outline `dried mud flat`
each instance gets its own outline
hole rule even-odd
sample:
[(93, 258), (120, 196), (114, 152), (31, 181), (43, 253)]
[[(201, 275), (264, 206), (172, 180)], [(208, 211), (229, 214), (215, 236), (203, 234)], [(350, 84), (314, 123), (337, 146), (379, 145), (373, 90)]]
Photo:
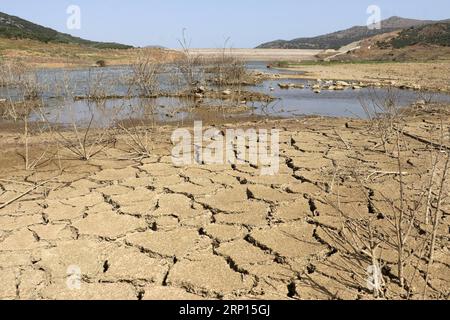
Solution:
[[(348, 254), (346, 248), (333, 241), (332, 233), (340, 227), (340, 216), (331, 204), (339, 192), (339, 204), (362, 217), (380, 214), (372, 211), (371, 203), (383, 203), (381, 192), (395, 197), (397, 177), (384, 173), (396, 171), (396, 159), (379, 151), (369, 151), (377, 143), (364, 121), (339, 119), (307, 118), (296, 120), (278, 120), (232, 124), (224, 127), (281, 128), (281, 165), (279, 175), (261, 177), (259, 169), (245, 165), (227, 165), (174, 167), (171, 160), (170, 128), (163, 128), (154, 136), (155, 148), (152, 158), (140, 160), (123, 160), (124, 154), (120, 144), (89, 162), (65, 161), (62, 174), (48, 167), (30, 173), (11, 167), (2, 169), (0, 185), (0, 203), (5, 203), (23, 194), (41, 182), (47, 182), (0, 210), (0, 298), (7, 299), (371, 299), (372, 295), (367, 288), (365, 269), (371, 263)], [(405, 130), (412, 135), (405, 137), (409, 147), (404, 160), (405, 180), (411, 183), (405, 194), (410, 198), (417, 193), (427, 167), (427, 145), (418, 140), (418, 136), (428, 139), (427, 128), (440, 122), (440, 116), (411, 116)], [(440, 232), (440, 238), (429, 295), (436, 298), (448, 298), (450, 283), (450, 257), (449, 250), (450, 204), (446, 201)], [(338, 185), (333, 182), (337, 167), (344, 171), (355, 167), (356, 162), (362, 177), (370, 178), (368, 196), (349, 178)], [(420, 298), (423, 282), (422, 275), (426, 264), (418, 258), (405, 270), (409, 276), (413, 265), (418, 273), (417, 287), (412, 288), (412, 298)], [(401, 298), (403, 293), (395, 282), (395, 269), (388, 269), (387, 295), (391, 298)], [(80, 289), (69, 290), (70, 270), (74, 265), (82, 272)], [(396, 261), (388, 248), (382, 258), (387, 267)], [(2, 143), (12, 148), (14, 134), (3, 133)], [(415, 228), (413, 237), (422, 231), (419, 223)]]

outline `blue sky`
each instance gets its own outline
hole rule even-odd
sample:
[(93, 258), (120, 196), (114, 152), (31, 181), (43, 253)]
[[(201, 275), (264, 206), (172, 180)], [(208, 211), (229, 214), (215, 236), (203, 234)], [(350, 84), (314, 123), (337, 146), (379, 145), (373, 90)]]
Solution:
[[(52, 28), (91, 40), (120, 42), (137, 46), (142, 46), (159, 44), (168, 47), (177, 47), (184, 27), (192, 41), (192, 47), (221, 47), (227, 38), (231, 39), (229, 44), (236, 48), (244, 48), (253, 47), (267, 41), (317, 35), (339, 30), (355, 25), (364, 25), (369, 17), (366, 12), (368, 5), (379, 5), (383, 19), (395, 15), (411, 18), (432, 19), (450, 19), (450, 0), (425, 1), (421, 0), (343, 0), (339, 1), (333, 0), (216, 0), (92, 0), (0, 0), (0, 11), (21, 17)], [(68, 30), (66, 26), (68, 16), (66, 12), (68, 5), (78, 5), (81, 10), (81, 30)]]

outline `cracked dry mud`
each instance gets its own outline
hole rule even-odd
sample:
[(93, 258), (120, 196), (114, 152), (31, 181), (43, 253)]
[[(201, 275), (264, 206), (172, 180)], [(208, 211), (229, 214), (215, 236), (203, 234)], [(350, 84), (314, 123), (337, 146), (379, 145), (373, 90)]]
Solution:
[[(34, 183), (57, 177), (0, 210), (0, 298), (7, 299), (322, 299), (370, 299), (371, 295), (353, 265), (368, 266), (368, 261), (355, 261), (334, 243), (329, 231), (340, 227), (340, 216), (329, 202), (336, 194), (330, 191), (335, 167), (348, 168), (359, 162), (367, 176), (372, 172), (395, 171), (395, 159), (381, 152), (367, 150), (377, 144), (362, 121), (337, 119), (302, 119), (240, 124), (241, 127), (263, 126), (281, 129), (281, 165), (279, 175), (261, 176), (258, 168), (245, 165), (194, 165), (175, 168), (170, 159), (170, 130), (155, 137), (157, 147), (151, 158), (142, 160), (120, 160), (120, 149), (112, 149), (90, 162), (72, 162), (60, 175), (50, 168), (29, 173), (16, 168), (3, 173), (0, 189), (0, 203), (4, 203), (25, 191)], [(438, 249), (432, 285), (436, 292), (448, 292), (450, 281), (450, 263), (448, 247), (450, 206), (446, 202), (441, 227), (441, 242)], [(345, 180), (339, 188), (340, 204), (351, 214), (366, 216), (372, 214), (367, 198), (354, 183)], [(409, 181), (420, 181), (425, 167), (426, 146), (417, 140), (408, 139), (409, 151), (405, 160)], [(381, 176), (373, 181), (370, 201), (382, 203), (381, 191), (395, 196), (395, 176)], [(80, 289), (68, 289), (71, 274), (67, 271), (75, 265), (82, 272)], [(409, 132), (419, 132), (427, 122), (412, 118), (408, 123)], [(392, 251), (387, 250), (383, 259), (388, 263), (394, 263)], [(418, 185), (412, 185), (407, 194), (413, 194)], [(347, 148), (349, 144), (354, 151), (350, 154)]]

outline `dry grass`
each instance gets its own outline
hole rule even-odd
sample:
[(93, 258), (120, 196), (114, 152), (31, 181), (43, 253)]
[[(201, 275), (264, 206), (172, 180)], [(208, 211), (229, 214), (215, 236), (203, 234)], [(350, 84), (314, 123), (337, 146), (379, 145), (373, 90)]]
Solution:
[(83, 67), (91, 66), (102, 60), (108, 65), (127, 65), (132, 63), (142, 50), (150, 53), (153, 59), (163, 62), (170, 62), (175, 60), (181, 56), (179, 52), (161, 49), (131, 49), (127, 50), (109, 49), (97, 49), (78, 45), (64, 44), (46, 44), (38, 41), (30, 40), (22, 40), (0, 39), (0, 54), (5, 60), (10, 61), (19, 59), (25, 64), (30, 67), (43, 68)]

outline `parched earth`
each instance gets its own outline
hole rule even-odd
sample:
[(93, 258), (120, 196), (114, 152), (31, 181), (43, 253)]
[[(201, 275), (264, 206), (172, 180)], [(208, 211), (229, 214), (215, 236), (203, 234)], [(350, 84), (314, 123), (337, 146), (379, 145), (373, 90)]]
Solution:
[[(155, 147), (152, 157), (144, 159), (124, 160), (124, 152), (120, 144), (88, 162), (66, 161), (61, 172), (47, 167), (30, 173), (16, 168), (5, 170), (0, 183), (0, 203), (5, 203), (24, 195), (0, 210), (0, 298), (7, 299), (340, 299), (371, 299), (366, 271), (371, 262), (351, 255), (332, 236), (341, 225), (340, 216), (331, 203), (338, 202), (348, 213), (362, 217), (389, 216), (382, 194), (396, 198), (398, 176), (388, 174), (397, 170), (395, 158), (374, 148), (378, 143), (374, 134), (367, 130), (367, 123), (355, 120), (310, 118), (239, 124), (240, 127), (255, 127), (280, 128), (281, 164), (279, 175), (261, 177), (259, 167), (246, 165), (194, 165), (175, 168), (170, 157), (171, 144), (169, 138), (172, 130), (166, 129), (154, 137)], [(450, 283), (450, 259), (449, 250), (450, 204), (445, 202), (436, 257), (429, 292), (432, 298), (448, 298)], [(405, 137), (409, 147), (403, 159), (408, 198), (415, 195), (426, 176), (429, 146), (415, 138)], [(393, 250), (387, 247), (382, 259), (386, 269), (387, 297), (400, 299), (405, 293), (396, 285)], [(411, 286), (411, 298), (420, 298), (424, 283), (423, 274), (425, 264), (419, 256), (407, 269), (407, 278), (413, 274), (412, 266), (419, 271)], [(439, 124), (439, 117), (419, 118), (409, 120), (406, 130), (413, 135), (425, 136), (431, 126)], [(352, 179), (337, 179), (337, 172), (347, 172), (357, 165), (359, 174), (366, 179), (370, 190), (362, 190)], [(413, 233), (413, 239), (419, 239), (423, 227), (419, 222)], [(373, 211), (374, 203), (379, 204), (382, 212)]]

